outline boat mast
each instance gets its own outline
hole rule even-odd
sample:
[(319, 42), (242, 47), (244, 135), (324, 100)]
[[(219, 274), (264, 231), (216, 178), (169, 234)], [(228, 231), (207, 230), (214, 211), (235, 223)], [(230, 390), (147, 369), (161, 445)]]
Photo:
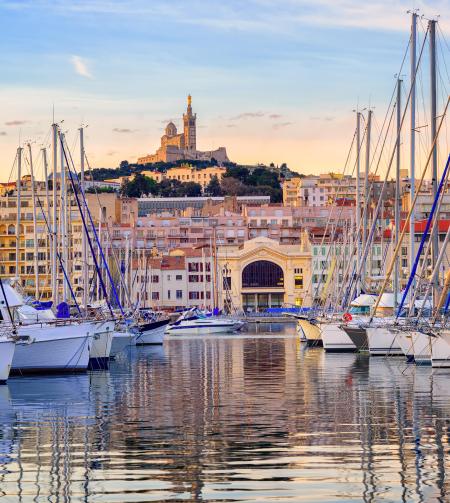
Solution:
[(36, 208), (37, 204), (36, 199), (34, 174), (33, 163), (31, 143), (27, 143), (28, 149), (30, 166), (31, 182), (32, 197), (33, 213), (32, 212), (33, 220), (33, 230), (34, 252), (34, 266), (35, 288), (35, 298), (39, 300), (39, 285), (38, 262), (38, 244), (37, 223), (37, 219)]
[[(396, 247), (399, 241), (400, 229), (400, 220), (401, 216), (400, 209), (400, 156), (401, 134), (401, 90), (402, 80), (398, 78), (397, 83), (396, 115), (397, 125), (396, 156), (396, 168), (395, 191), (395, 206), (394, 210), (395, 226), (395, 230), (394, 247)], [(394, 303), (394, 314), (396, 310), (398, 303), (399, 279), (399, 257), (395, 258), (393, 283)]]
[[(88, 281), (88, 273), (87, 260), (88, 256), (87, 247), (87, 237), (85, 229), (83, 225), (82, 234), (82, 273), (83, 295), (83, 304), (85, 315), (87, 315), (88, 295), (89, 286)], [(85, 192), (85, 161), (84, 138), (84, 128), (80, 126), (79, 130), (80, 138), (80, 159), (81, 181), (81, 189), (84, 194)], [(85, 215), (85, 208), (83, 205), (83, 215)]]
[[(430, 98), (431, 99), (430, 108), (431, 118), (430, 116), (431, 126), (431, 142), (434, 142), (436, 131), (437, 100), (436, 59), (436, 20), (429, 20), (429, 26), (430, 36), (429, 40), (430, 54), (430, 89), (431, 93)], [(432, 192), (433, 202), (436, 197), (437, 191), (437, 142), (435, 142), (433, 146), (432, 161)], [(432, 269), (437, 262), (438, 252), (438, 220), (436, 219), (431, 232), (430, 238), (432, 241)], [(439, 279), (436, 275), (433, 288), (434, 289), (433, 302), (436, 303), (438, 298), (438, 293)]]
[[(415, 155), (416, 101), (416, 80), (415, 76), (416, 72), (416, 57), (417, 35), (417, 13), (412, 11), (411, 30), (410, 63), (410, 78), (411, 82), (410, 99), (411, 104), (410, 113), (410, 189), (409, 206), (412, 207), (415, 194)], [(414, 210), (411, 214), (409, 230), (410, 234), (409, 259), (411, 273), (415, 258), (415, 221)], [(413, 280), (413, 290), (414, 288), (415, 280)]]
[(19, 269), (20, 247), (20, 236), (21, 214), (21, 175), (22, 153), (22, 148), (18, 146), (17, 153), (18, 166), (17, 187), (17, 205), (16, 228), (16, 264), (15, 271), (17, 280), (19, 281)]
[[(365, 164), (364, 195), (365, 193), (365, 208), (363, 214), (364, 217), (363, 222), (363, 244), (362, 248), (365, 249), (367, 241), (368, 235), (368, 219), (370, 207), (371, 198), (369, 194), (369, 179), (370, 157), (371, 126), (372, 120), (372, 110), (368, 110), (367, 124), (366, 141)], [(366, 274), (366, 264), (364, 263), (361, 277), (365, 280)], [(368, 258), (369, 264), (371, 261), (372, 255), (373, 254), (369, 253)], [(369, 271), (371, 269), (369, 265)]]
[[(357, 157), (356, 176), (356, 228), (357, 250), (357, 270), (360, 271), (361, 261), (361, 238), (360, 234), (361, 214), (360, 186), (360, 122), (361, 114), (358, 109), (357, 112), (356, 137), (356, 153)], [(359, 296), (361, 289), (360, 277), (356, 278), (357, 284), (356, 294)]]
[(206, 265), (204, 249), (202, 246), (202, 259), (203, 279), (203, 306), (206, 310)]
[[(45, 192), (46, 198), (46, 202), (47, 214), (46, 216), (48, 224), (48, 229), (51, 233), (51, 228), (52, 224), (50, 204), (49, 186), (48, 179), (48, 168), (47, 153), (46, 148), (42, 148), (43, 163), (44, 169)], [(51, 260), (53, 245), (53, 238), (50, 234), (48, 241), (48, 245), (49, 255), (46, 256), (46, 260), (47, 266), (46, 271), (47, 275), (49, 270), (48, 266), (50, 264), (51, 266)]]
[(58, 235), (57, 230), (58, 226), (57, 213), (57, 181), (58, 159), (57, 151), (58, 139), (58, 125), (54, 123), (52, 124), (53, 142), (53, 172), (52, 187), (53, 217), (52, 222), (53, 244), (52, 249), (51, 272), (52, 294), (52, 299), (55, 306), (58, 304), (59, 298), (59, 292), (57, 274), (57, 263)]
[[(60, 231), (62, 243), (62, 248), (63, 266), (68, 274), (68, 254), (67, 237), (66, 200), (67, 193), (66, 184), (66, 173), (65, 160), (64, 145), (65, 137), (64, 133), (60, 133), (61, 175), (60, 216)], [(67, 282), (64, 276), (63, 278), (63, 301), (67, 303), (68, 295)]]

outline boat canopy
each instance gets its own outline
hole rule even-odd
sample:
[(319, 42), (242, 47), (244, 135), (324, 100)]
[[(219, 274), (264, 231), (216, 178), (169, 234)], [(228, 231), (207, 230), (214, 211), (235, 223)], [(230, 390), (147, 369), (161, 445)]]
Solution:
[[(7, 308), (8, 305), (11, 308), (22, 306), (24, 304), (24, 300), (21, 294), (19, 294), (7, 281), (3, 280), (2, 281), (3, 288), (0, 288), (0, 308)], [(6, 303), (5, 300), (5, 294), (6, 296)]]
[(352, 301), (351, 304), (352, 307), (368, 307), (373, 306), (376, 300), (376, 296), (375, 295), (365, 294), (361, 294)]
[(50, 321), (55, 319), (55, 315), (50, 309), (44, 310), (38, 310), (31, 306), (27, 305), (23, 305), (18, 308), (18, 312), (20, 320), (24, 322), (35, 322)]

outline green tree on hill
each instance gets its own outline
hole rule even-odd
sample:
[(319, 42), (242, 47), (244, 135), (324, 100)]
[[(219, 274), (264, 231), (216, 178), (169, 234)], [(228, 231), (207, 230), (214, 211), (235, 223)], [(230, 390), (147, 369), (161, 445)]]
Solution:
[(156, 194), (158, 190), (157, 188), (158, 184), (152, 179), (137, 172), (133, 180), (128, 180), (123, 183), (121, 189), (121, 194), (127, 197), (141, 197), (144, 195), (152, 194)]
[(206, 194), (213, 197), (220, 196), (223, 194), (221, 185), (216, 175), (214, 175), (211, 179), (205, 190)]

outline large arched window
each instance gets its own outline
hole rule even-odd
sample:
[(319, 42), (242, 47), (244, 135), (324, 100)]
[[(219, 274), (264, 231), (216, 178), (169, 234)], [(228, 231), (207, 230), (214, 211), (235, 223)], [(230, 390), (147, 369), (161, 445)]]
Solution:
[(242, 273), (242, 288), (280, 288), (284, 287), (284, 277), (282, 268), (273, 262), (263, 260), (261, 261), (257, 261), (250, 264), (245, 267)]

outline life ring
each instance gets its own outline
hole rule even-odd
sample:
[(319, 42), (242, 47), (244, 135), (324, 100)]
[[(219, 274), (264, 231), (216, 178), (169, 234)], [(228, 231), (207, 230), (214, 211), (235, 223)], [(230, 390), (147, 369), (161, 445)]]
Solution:
[(352, 316), (349, 312), (345, 312), (342, 317), (343, 321), (347, 323), (351, 321), (352, 320)]

